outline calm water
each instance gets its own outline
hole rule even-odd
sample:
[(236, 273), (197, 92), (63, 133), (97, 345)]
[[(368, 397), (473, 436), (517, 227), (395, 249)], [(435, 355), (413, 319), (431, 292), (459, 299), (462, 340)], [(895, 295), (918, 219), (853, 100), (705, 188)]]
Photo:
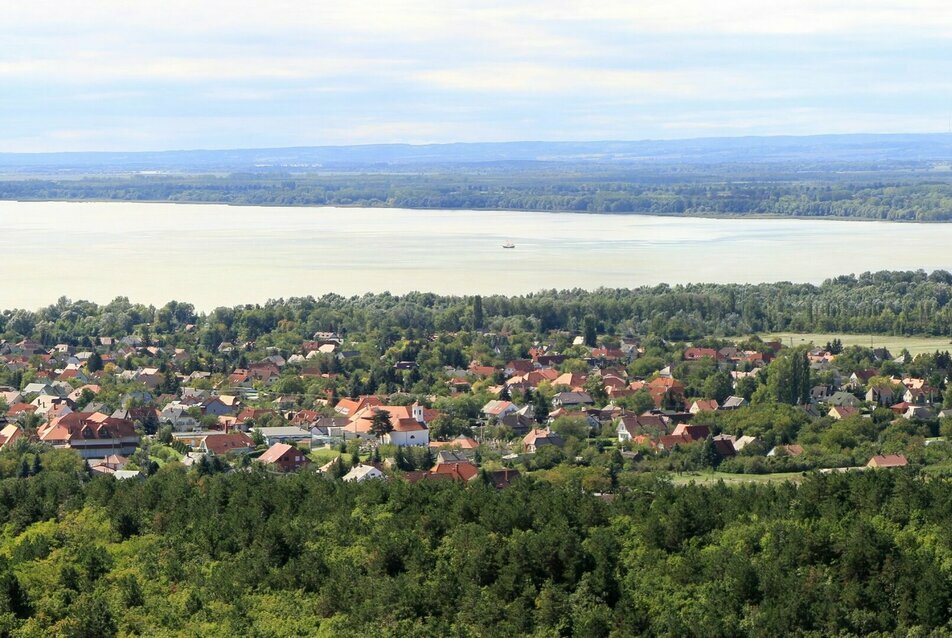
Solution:
[[(832, 275), (886, 269), (952, 269), (952, 226), (809, 220), (680, 219), (644, 216), (603, 216), (543, 213), (369, 209), (244, 207), (124, 203), (0, 203), (3, 226), (0, 238), (0, 308), (34, 308), (54, 302), (59, 296), (105, 302), (121, 294), (145, 303), (162, 304), (171, 299), (193, 302), (200, 309), (309, 294), (423, 290), (441, 293), (524, 293), (546, 288), (629, 287), (654, 283), (799, 281), (816, 283)], [(518, 246), (512, 251), (500, 247), (508, 239)]]

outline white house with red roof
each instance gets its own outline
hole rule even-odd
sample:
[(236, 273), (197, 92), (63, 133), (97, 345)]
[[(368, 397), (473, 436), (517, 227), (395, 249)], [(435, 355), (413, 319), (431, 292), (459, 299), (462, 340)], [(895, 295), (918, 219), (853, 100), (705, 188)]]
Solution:
[(40, 427), (37, 432), (39, 439), (56, 447), (75, 449), (84, 458), (102, 458), (115, 454), (126, 456), (134, 452), (141, 440), (131, 420), (115, 418), (97, 412), (71, 412), (55, 419)]
[(369, 440), (375, 438), (371, 431), (371, 426), (374, 415), (378, 412), (385, 411), (389, 414), (392, 430), (381, 438), (382, 442), (399, 446), (429, 446), (429, 432), (427, 424), (439, 416), (439, 411), (426, 408), (418, 403), (408, 406), (389, 406), (381, 405), (369, 406), (355, 413), (348, 424), (342, 428), (345, 439), (359, 438)]

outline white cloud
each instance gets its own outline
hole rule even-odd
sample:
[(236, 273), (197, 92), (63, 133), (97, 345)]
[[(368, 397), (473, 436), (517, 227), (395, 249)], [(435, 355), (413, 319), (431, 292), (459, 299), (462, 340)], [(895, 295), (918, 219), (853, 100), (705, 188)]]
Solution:
[[(939, 103), (952, 97), (945, 53), (952, 35), (952, 3), (936, 0), (683, 0), (368, 0), (347, 2), (322, 0), (167, 0), (158, 3), (121, 0), (57, 0), (30, 2), (0, 1), (0, 119), (0, 148), (115, 147), (123, 144), (187, 146), (246, 146), (257, 144), (541, 138), (632, 137), (728, 132), (828, 130), (852, 121), (902, 130), (935, 118)], [(867, 100), (870, 109), (896, 114), (874, 120), (861, 118)], [(128, 135), (128, 131), (147, 131), (145, 137)]]

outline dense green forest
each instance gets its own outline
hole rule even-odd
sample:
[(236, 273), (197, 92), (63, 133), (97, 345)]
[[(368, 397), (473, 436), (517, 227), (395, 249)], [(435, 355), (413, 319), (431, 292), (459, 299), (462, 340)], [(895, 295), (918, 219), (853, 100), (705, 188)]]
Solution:
[(203, 476), (172, 463), (144, 481), (90, 480), (68, 451), (42, 451), (25, 479), (13, 476), (22, 461), (35, 456), (27, 445), (0, 455), (0, 521), (4, 525), (0, 566), (0, 633), (12, 636), (188, 635), (193, 636), (613, 636), (948, 635), (952, 589), (952, 495), (948, 479), (923, 477), (911, 470), (806, 476), (801, 482), (729, 487), (674, 486), (664, 478), (630, 475), (612, 499), (524, 477), (502, 493), (482, 484), (382, 482), (346, 484), (309, 473), (280, 477), (253, 471)]
[[(543, 333), (554, 330), (580, 331), (586, 317), (594, 317), (599, 333), (651, 335), (681, 341), (710, 336), (740, 336), (761, 332), (828, 332), (905, 335), (922, 334), (952, 337), (952, 272), (873, 272), (841, 276), (818, 285), (783, 282), (756, 285), (722, 284), (662, 285), (632, 289), (616, 289), (547, 291), (521, 296), (489, 296), (481, 298), (481, 328), (512, 333)], [(153, 332), (170, 332), (195, 322), (203, 346), (213, 348), (223, 341), (252, 340), (267, 335), (278, 339), (283, 331), (308, 339), (315, 331), (329, 330), (377, 337), (385, 348), (400, 334), (473, 329), (473, 298), (417, 293), (397, 296), (385, 293), (348, 297), (331, 294), (318, 298), (298, 298), (215, 310), (200, 316), (190, 304), (171, 302), (161, 308), (147, 307), (120, 297), (106, 305), (63, 299), (39, 311), (7, 310), (0, 314), (0, 335), (10, 338), (29, 336), (48, 346), (61, 342), (78, 343), (100, 335), (130, 334), (143, 324), (151, 324)]]
[(910, 221), (952, 221), (952, 179), (942, 172), (838, 172), (826, 167), (821, 170), (753, 167), (692, 168), (640, 171), (588, 166), (559, 166), (534, 169), (476, 169), (449, 171), (439, 169), (430, 173), (353, 173), (288, 175), (260, 174), (233, 174), (225, 176), (173, 176), (89, 177), (81, 179), (33, 179), (0, 181), (0, 200), (96, 200), (224, 203), (238, 205), (317, 206), (322, 205), (454, 209), (499, 209), (621, 214), (706, 215), (757, 215), (853, 218)]

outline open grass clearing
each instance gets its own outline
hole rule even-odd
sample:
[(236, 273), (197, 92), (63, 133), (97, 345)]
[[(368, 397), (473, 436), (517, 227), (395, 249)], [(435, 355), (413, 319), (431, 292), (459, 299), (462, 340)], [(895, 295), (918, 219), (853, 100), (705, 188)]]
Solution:
[(857, 345), (876, 348), (886, 347), (893, 356), (898, 356), (905, 347), (913, 356), (920, 354), (947, 350), (952, 351), (952, 339), (945, 337), (916, 337), (824, 333), (765, 333), (760, 336), (766, 341), (775, 340), (781, 341), (785, 345), (794, 347), (811, 343), (820, 347), (836, 338), (840, 339), (844, 346)]
[(800, 472), (795, 472), (760, 474), (740, 474), (712, 471), (708, 472), (686, 472), (681, 474), (671, 473), (672, 483), (681, 485), (695, 483), (700, 485), (716, 483), (723, 480), (725, 484), (764, 483), (782, 481), (791, 481), (798, 482), (803, 479), (804, 474)]

